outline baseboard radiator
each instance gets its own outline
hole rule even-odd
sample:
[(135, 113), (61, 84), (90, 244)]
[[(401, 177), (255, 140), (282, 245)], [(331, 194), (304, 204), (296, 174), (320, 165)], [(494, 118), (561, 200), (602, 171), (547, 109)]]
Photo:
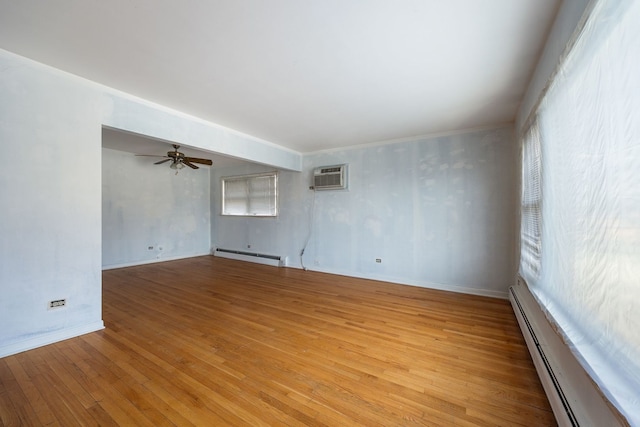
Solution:
[(565, 343), (543, 311), (524, 281), (520, 279), (516, 285), (510, 288), (509, 297), (517, 319), (537, 371), (559, 426), (624, 426), (629, 425), (614, 407), (613, 408), (583, 368)]
[(280, 267), (285, 265), (285, 261), (286, 257), (275, 255), (265, 254), (252, 252), (242, 251), (220, 248), (216, 248), (214, 252), (214, 256), (217, 256), (232, 259), (257, 263), (267, 265)]

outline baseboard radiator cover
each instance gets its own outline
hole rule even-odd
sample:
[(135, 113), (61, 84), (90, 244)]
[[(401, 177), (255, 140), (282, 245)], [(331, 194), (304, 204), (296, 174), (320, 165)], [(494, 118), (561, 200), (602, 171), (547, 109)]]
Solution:
[(519, 279), (517, 284), (509, 289), (509, 298), (538, 374), (559, 426), (627, 426), (628, 424), (618, 412), (610, 404), (580, 364), (564, 341), (554, 328), (523, 280)]
[(221, 248), (216, 248), (214, 251), (214, 256), (222, 257), (232, 259), (257, 263), (272, 266), (281, 267), (285, 265), (286, 257), (275, 255), (244, 251)]

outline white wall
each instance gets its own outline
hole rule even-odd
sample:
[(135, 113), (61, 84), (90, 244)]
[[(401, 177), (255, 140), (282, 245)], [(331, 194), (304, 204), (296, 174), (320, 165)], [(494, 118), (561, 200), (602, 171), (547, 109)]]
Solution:
[[(17, 57), (0, 54), (0, 143), (4, 156), (3, 166), (0, 170), (0, 203), (2, 207), (0, 261), (0, 356), (81, 333), (101, 328), (100, 186), (100, 94), (96, 90), (55, 73), (43, 73), (40, 68), (26, 64)], [(48, 301), (67, 298), (67, 307), (54, 310), (47, 310)]]
[[(280, 214), (278, 218), (237, 218), (220, 216), (220, 176), (268, 171), (261, 167), (229, 168), (212, 173), (212, 242), (214, 246), (245, 251), (249, 244), (254, 251), (287, 256), (288, 265), (300, 267), (299, 253), (308, 235), (314, 193), (309, 188), (313, 167), (349, 163), (349, 191), (316, 192), (312, 234), (304, 258), (305, 266), (313, 270), (493, 296), (503, 297), (516, 276), (516, 229), (518, 166), (511, 127), (361, 148), (305, 155), (303, 173), (284, 172), (280, 174)], [(376, 263), (375, 258), (381, 258), (383, 263)]]
[[(301, 168), (301, 155), (277, 146), (142, 100), (0, 50), (0, 146), (6, 155), (0, 173), (0, 204), (2, 211), (0, 226), (0, 357), (102, 328), (101, 311), (101, 205), (101, 130), (103, 125), (189, 145), (200, 149), (223, 152), (230, 155), (294, 170)], [(67, 298), (67, 308), (47, 310), (47, 301)]]
[[(204, 166), (197, 170), (186, 168), (177, 174), (165, 164), (153, 165), (154, 159), (147, 157), (137, 157), (130, 153), (102, 148), (102, 265), (104, 269), (208, 254), (210, 250), (210, 208), (209, 167)], [(109, 137), (118, 137), (112, 131)]]

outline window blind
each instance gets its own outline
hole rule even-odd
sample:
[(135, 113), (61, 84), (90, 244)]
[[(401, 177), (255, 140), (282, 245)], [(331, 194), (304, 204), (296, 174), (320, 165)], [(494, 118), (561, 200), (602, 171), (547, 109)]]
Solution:
[(521, 205), (521, 256), (520, 273), (528, 282), (538, 277), (540, 266), (541, 244), (541, 205), (542, 201), (541, 184), (541, 163), (542, 159), (541, 152), (540, 135), (537, 121), (534, 122), (524, 136), (522, 144), (522, 182)]
[(222, 178), (222, 215), (251, 216), (277, 216), (277, 175), (275, 172), (267, 174), (226, 177)]

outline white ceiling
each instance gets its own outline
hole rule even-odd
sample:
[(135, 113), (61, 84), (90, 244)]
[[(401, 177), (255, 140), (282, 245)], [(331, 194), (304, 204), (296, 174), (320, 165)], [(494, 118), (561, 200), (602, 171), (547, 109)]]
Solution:
[(106, 85), (301, 152), (305, 152), (494, 125), (513, 121), (561, 0), (137, 0), (0, 0), (0, 44), (1, 48)]

